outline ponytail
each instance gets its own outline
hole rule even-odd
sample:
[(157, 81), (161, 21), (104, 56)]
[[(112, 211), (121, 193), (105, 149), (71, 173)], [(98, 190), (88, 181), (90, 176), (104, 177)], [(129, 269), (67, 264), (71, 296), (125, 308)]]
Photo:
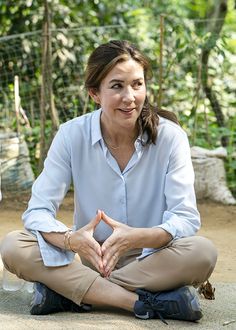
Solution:
[(147, 139), (144, 143), (144, 145), (148, 145), (152, 143), (156, 144), (157, 135), (158, 133), (159, 117), (162, 117), (167, 119), (179, 125), (178, 119), (174, 113), (166, 110), (160, 109), (151, 105), (146, 98), (142, 111), (139, 118), (139, 132), (142, 137), (145, 132), (147, 133)]

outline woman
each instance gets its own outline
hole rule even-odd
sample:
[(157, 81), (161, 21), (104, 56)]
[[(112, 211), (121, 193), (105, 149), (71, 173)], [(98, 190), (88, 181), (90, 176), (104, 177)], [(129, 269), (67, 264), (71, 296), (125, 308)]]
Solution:
[[(98, 47), (90, 56), (86, 70), (85, 85), (92, 99), (100, 106), (98, 110), (67, 122), (61, 126), (50, 148), (43, 171), (34, 184), (28, 208), (23, 215), (25, 230), (11, 233), (4, 239), (1, 249), (4, 264), (7, 269), (28, 281), (36, 282), (34, 300), (31, 307), (31, 314), (45, 314), (65, 310), (84, 311), (89, 309), (89, 305), (105, 305), (118, 307), (133, 312), (137, 318), (168, 318), (194, 321), (201, 318), (202, 314), (198, 299), (191, 285), (197, 285), (207, 280), (213, 271), (216, 261), (216, 250), (210, 241), (202, 237), (194, 236), (200, 226), (200, 220), (196, 205), (193, 185), (194, 179), (188, 140), (173, 114), (152, 108), (147, 99), (146, 83), (149, 72), (149, 64), (147, 59), (137, 48), (126, 41), (112, 41)], [(75, 199), (74, 226), (72, 230), (56, 219), (57, 210), (73, 180)]]

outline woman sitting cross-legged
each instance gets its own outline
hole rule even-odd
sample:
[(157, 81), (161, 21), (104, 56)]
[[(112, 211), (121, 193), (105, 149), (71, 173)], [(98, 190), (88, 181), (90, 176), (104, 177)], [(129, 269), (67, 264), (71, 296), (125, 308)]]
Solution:
[[(67, 310), (76, 311), (88, 311), (93, 306), (112, 306), (129, 311), (138, 318), (145, 319), (156, 318), (195, 321), (203, 317), (197, 295), (193, 287), (207, 281), (215, 266), (217, 255), (215, 247), (208, 239), (195, 235), (200, 226), (200, 218), (196, 206), (194, 187), (194, 176), (187, 136), (172, 113), (152, 107), (147, 98), (147, 84), (150, 68), (147, 58), (133, 45), (126, 41), (111, 41), (97, 47), (89, 58), (85, 75), (85, 85), (90, 96), (101, 108), (62, 124), (50, 147), (43, 170), (32, 187), (32, 195), (27, 209), (23, 215), (25, 230), (9, 233), (2, 242), (1, 252), (4, 265), (11, 272), (28, 281), (36, 282), (31, 314), (45, 314)], [(57, 211), (72, 182), (74, 187), (74, 225), (72, 230), (56, 218)]]

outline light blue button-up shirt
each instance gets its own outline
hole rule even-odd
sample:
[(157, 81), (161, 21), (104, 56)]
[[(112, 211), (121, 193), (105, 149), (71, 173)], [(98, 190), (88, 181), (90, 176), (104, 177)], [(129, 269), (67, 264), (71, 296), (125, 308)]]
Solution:
[[(55, 266), (66, 265), (73, 260), (74, 254), (51, 245), (44, 240), (40, 232), (65, 232), (68, 228), (56, 218), (57, 211), (72, 182), (74, 186), (74, 230), (78, 229), (89, 223), (99, 209), (104, 210), (110, 217), (129, 226), (142, 228), (161, 227), (172, 235), (173, 239), (194, 235), (200, 226), (200, 218), (197, 210), (194, 189), (194, 176), (188, 140), (186, 134), (178, 125), (164, 118), (160, 118), (156, 145), (152, 144), (144, 147), (140, 137), (135, 142), (135, 151), (123, 172), (121, 170), (106, 146), (101, 133), (100, 122), (101, 109), (62, 124), (53, 141), (44, 164), (44, 169), (32, 186), (32, 196), (29, 202), (28, 209), (24, 212), (23, 217), (25, 228), (33, 232), (37, 237), (43, 261), (46, 266)], [(97, 227), (94, 234), (95, 239), (102, 243), (111, 234), (112, 229), (102, 221)], [(153, 249), (144, 249), (143, 254), (152, 253)]]

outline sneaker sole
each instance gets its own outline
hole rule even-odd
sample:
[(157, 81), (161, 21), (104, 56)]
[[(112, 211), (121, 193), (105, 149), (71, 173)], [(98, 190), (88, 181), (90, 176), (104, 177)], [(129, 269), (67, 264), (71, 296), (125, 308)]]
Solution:
[(193, 287), (186, 286), (179, 289), (179, 293), (182, 297), (182, 299), (185, 305), (190, 305), (191, 309), (192, 309), (193, 313), (189, 314), (187, 320), (192, 321), (197, 321), (201, 319), (203, 315), (201, 310), (199, 300), (196, 291)]

